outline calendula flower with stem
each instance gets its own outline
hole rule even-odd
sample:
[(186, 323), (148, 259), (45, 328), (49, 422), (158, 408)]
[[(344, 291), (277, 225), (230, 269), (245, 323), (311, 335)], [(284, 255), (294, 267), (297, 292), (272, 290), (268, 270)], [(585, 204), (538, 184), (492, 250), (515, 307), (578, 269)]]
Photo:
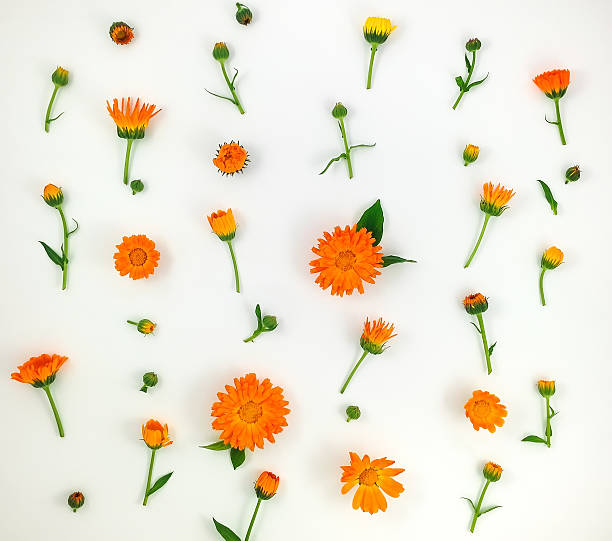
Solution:
[(344, 393), (354, 375), (368, 354), (377, 355), (381, 354), (386, 348), (385, 346), (390, 339), (397, 335), (393, 333), (395, 325), (387, 323), (380, 318), (372, 323), (367, 317), (360, 341), (360, 345), (363, 351), (363, 353), (358, 361), (355, 365), (341, 388), (340, 393)]
[(539, 380), (537, 384), (538, 392), (545, 400), (546, 411), (545, 428), (545, 439), (535, 435), (529, 435), (522, 439), (523, 442), (541, 443), (546, 445), (549, 449), (551, 446), (551, 441), (552, 433), (551, 422), (552, 418), (558, 414), (550, 405), (550, 398), (554, 395), (556, 390), (555, 381)]
[(509, 201), (515, 194), (512, 190), (508, 190), (500, 184), (494, 187), (492, 183), (488, 182), (483, 185), (483, 195), (481, 196), (480, 209), (485, 214), (483, 226), (477, 241), (469, 257), (464, 266), (465, 269), (470, 265), (479, 247), (482, 240), (489, 221), (492, 216), (500, 216), (508, 207), (506, 206)]
[(543, 253), (541, 260), (541, 270), (539, 280), (539, 285), (540, 297), (542, 306), (546, 305), (543, 285), (544, 275), (547, 270), (552, 270), (558, 267), (563, 262), (564, 254), (559, 248), (552, 246)]
[(337, 119), (344, 146), (344, 152), (335, 157), (330, 160), (324, 169), (320, 174), (324, 174), (328, 169), (332, 163), (340, 160), (345, 159), (347, 163), (349, 180), (353, 178), (353, 171), (351, 157), (351, 151), (356, 148), (365, 147), (374, 147), (376, 144), (362, 144), (349, 146), (344, 119), (347, 116), (348, 112), (346, 108), (342, 103), (338, 102), (332, 110), (332, 116)]
[(464, 53), (464, 57), (467, 70), (467, 75), (465, 81), (461, 76), (457, 76), (455, 80), (460, 90), (460, 93), (452, 108), (456, 109), (464, 94), (475, 86), (479, 85), (485, 81), (489, 74), (487, 74), (483, 79), (470, 83), (471, 78), (473, 74), (476, 62), (476, 53), (481, 47), (481, 40), (474, 38), (468, 41), (465, 45), (465, 49), (472, 54), (471, 62), (466, 52)]
[(257, 320), (257, 327), (253, 333), (247, 338), (242, 341), (246, 342), (252, 342), (261, 334), (266, 332), (270, 332), (276, 329), (278, 325), (278, 322), (276, 317), (272, 315), (267, 315), (262, 317), (261, 309), (259, 304), (257, 304), (255, 309), (255, 313)]
[(481, 336), (487, 367), (487, 373), (491, 374), (492, 370), (491, 361), (491, 357), (496, 343), (489, 346), (487, 340), (483, 317), (483, 313), (488, 309), (488, 301), (486, 297), (480, 293), (475, 293), (465, 297), (464, 302), (464, 308), (468, 314), (477, 316), (478, 326), (476, 324), (472, 323)]
[(152, 484), (152, 476), (156, 452), (163, 447), (167, 447), (174, 442), (168, 438), (168, 424), (163, 425), (158, 421), (150, 418), (146, 423), (142, 425), (142, 436), (145, 443), (151, 451), (146, 487), (143, 502), (143, 506), (147, 505), (148, 499), (151, 495), (164, 486), (173, 474), (173, 471), (162, 476)]
[(560, 111), (559, 100), (565, 95), (570, 82), (570, 70), (566, 69), (557, 69), (545, 72), (536, 76), (533, 81), (536, 85), (546, 96), (554, 101), (556, 116), (556, 121), (549, 121), (545, 115), (545, 120), (550, 124), (557, 125), (562, 145), (566, 145), (566, 141), (563, 128)]
[(47, 184), (43, 191), (43, 200), (50, 206), (56, 209), (59, 213), (62, 225), (63, 237), (63, 242), (61, 246), (61, 255), (59, 254), (43, 241), (39, 241), (51, 261), (62, 269), (62, 290), (65, 290), (67, 286), (67, 276), (69, 259), (68, 258), (68, 253), (69, 237), (76, 232), (79, 226), (77, 221), (73, 219), (76, 225), (73, 230), (69, 230), (63, 210), (62, 206), (64, 199), (62, 189), (52, 184)]
[(57, 373), (63, 364), (67, 361), (67, 357), (54, 354), (43, 354), (39, 356), (31, 358), (22, 365), (18, 367), (18, 372), (11, 373), (11, 379), (23, 383), (29, 384), (36, 388), (42, 388), (47, 396), (54, 415), (60, 437), (64, 437), (64, 430), (59, 413), (51, 393), (50, 386), (55, 381)]
[(368, 17), (365, 22), (363, 28), (364, 37), (371, 47), (371, 52), (369, 64), (366, 88), (369, 89), (371, 88), (372, 73), (375, 55), (379, 46), (385, 42), (392, 32), (398, 26), (392, 26), (390, 19), (386, 18), (372, 17)]
[(483, 470), (483, 475), (485, 482), (484, 486), (481, 491), (476, 504), (469, 498), (462, 498), (469, 502), (473, 511), (473, 519), (470, 526), (470, 532), (473, 533), (476, 525), (477, 519), (484, 514), (501, 507), (502, 506), (496, 505), (492, 506), (486, 509), (482, 509), (482, 506), (485, 494), (490, 484), (498, 481), (501, 477), (502, 471), (502, 467), (492, 462), (485, 463)]
[(218, 237), (222, 241), (227, 243), (230, 253), (234, 270), (236, 292), (240, 293), (240, 283), (237, 264), (232, 242), (235, 237), (237, 227), (231, 207), (228, 211), (218, 210), (207, 217), (209, 223), (213, 231)]
[(144, 335), (152, 334), (156, 327), (155, 323), (147, 319), (142, 319), (137, 322), (131, 320), (127, 320), (127, 323), (136, 326), (137, 330)]
[(63, 115), (63, 112), (51, 119), (51, 111), (59, 89), (67, 85), (69, 81), (69, 71), (63, 68), (58, 66), (51, 76), (52, 81), (54, 85), (54, 89), (51, 96), (46, 113), (44, 126), (45, 132), (49, 132), (51, 122), (56, 120)]
[(224, 78), (232, 96), (232, 97), (223, 96), (209, 91), (206, 88), (205, 91), (212, 95), (229, 101), (235, 105), (241, 114), (246, 113), (238, 97), (234, 83), (238, 73), (238, 69), (235, 68), (235, 73), (231, 81), (228, 76), (225, 64), (229, 57), (229, 50), (227, 46), (224, 42), (219, 42), (214, 45), (212, 54), (214, 59), (219, 62), (222, 72)]

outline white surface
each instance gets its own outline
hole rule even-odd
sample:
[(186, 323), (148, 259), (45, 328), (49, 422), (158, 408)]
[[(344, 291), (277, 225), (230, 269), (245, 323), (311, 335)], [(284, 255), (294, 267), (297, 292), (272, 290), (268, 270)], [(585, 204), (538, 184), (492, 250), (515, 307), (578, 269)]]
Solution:
[[(504, 467), (503, 479), (488, 492), (486, 502), (505, 506), (479, 520), (476, 534), (484, 540), (606, 540), (612, 537), (609, 515), (610, 395), (610, 87), (610, 4), (604, 1), (429, 2), (410, 5), (400, 1), (279, 2), (252, 0), (254, 23), (246, 29), (235, 22), (233, 2), (76, 2), (3, 2), (2, 167), (3, 295), (0, 393), (2, 538), (10, 541), (140, 539), (216, 540), (212, 515), (244, 535), (255, 500), (251, 485), (263, 468), (281, 475), (279, 494), (262, 508), (252, 539), (467, 539), (471, 509), (460, 497), (478, 495), (482, 463), (493, 459)], [(351, 223), (379, 196), (385, 211), (384, 251), (417, 259), (419, 264), (390, 267), (362, 296), (340, 299), (320, 290), (309, 273), (310, 249), (324, 230)], [(251, 370), (283, 387), (291, 409), (286, 430), (233, 473), (226, 455), (197, 448), (218, 436), (211, 428), (210, 407), (222, 385)], [(406, 491), (375, 517), (351, 510), (351, 496), (340, 496), (340, 466), (348, 462), (348, 450), (396, 459)], [(105, 99), (137, 95), (163, 108), (133, 152), (131, 178), (143, 178), (147, 191), (133, 198), (120, 182), (125, 147), (105, 109)], [(58, 438), (44, 393), (8, 379), (17, 365), (42, 351), (70, 356), (52, 388), (65, 423), (66, 439)], [(60, 292), (60, 272), (46, 258), (37, 240), (60, 245), (58, 216), (39, 197), (48, 181), (64, 187), (66, 213), (82, 225), (72, 240), (69, 290)], [(115, 272), (112, 256), (123, 235), (141, 233), (155, 240), (162, 256), (158, 270), (151, 279), (133, 282)], [(361, 324), (366, 315), (396, 322), (399, 334), (385, 355), (367, 360), (343, 398), (337, 390), (358, 355)], [(156, 475), (175, 470), (172, 480), (141, 507), (149, 451), (140, 440), (140, 424), (151, 416), (169, 423), (175, 444), (157, 454)], [(482, 223), (478, 203), (482, 183), (490, 178), (518, 191), (506, 214), (492, 222), (473, 267), (461, 268)], [(506, 425), (495, 434), (474, 431), (464, 416), (463, 403), (478, 388), (495, 392), (510, 409)], [(531, 82), (533, 75), (559, 66), (572, 70), (572, 83), (561, 105), (569, 146), (561, 147), (556, 128), (543, 122), (554, 106)], [(245, 293), (234, 294), (228, 251), (210, 231), (204, 215), (231, 205), (240, 225), (235, 245)], [(486, 377), (478, 338), (460, 301), (474, 289), (491, 297), (486, 329), (496, 345), (493, 376)], [(376, 148), (355, 151), (355, 180), (348, 182), (344, 164), (335, 164), (324, 177), (316, 174), (342, 148), (330, 110), (338, 99), (350, 109), (347, 124), (352, 144), (376, 141)], [(246, 116), (203, 90), (226, 92), (210, 48), (219, 39), (228, 43)], [(364, 90), (369, 50), (360, 30), (367, 15), (389, 16), (398, 28), (377, 54), (372, 91)], [(538, 378), (557, 379), (553, 448), (519, 442), (524, 435), (542, 432), (542, 401), (533, 386)], [(244, 176), (222, 179), (210, 162), (218, 143), (234, 138), (246, 145), (252, 160)], [(476, 76), (492, 75), (451, 110), (457, 91), (453, 78), (464, 72), (463, 43), (475, 34), (483, 41)], [(71, 84), (61, 91), (54, 110), (66, 112), (45, 135), (42, 118), (52, 89), (49, 76), (58, 63), (70, 70)], [(539, 307), (537, 285), (540, 253), (552, 243), (565, 250), (566, 264), (545, 276), (549, 307)], [(278, 331), (243, 345), (254, 324), (253, 306), (280, 317)], [(106, 31), (115, 19), (134, 25), (136, 38), (127, 48), (113, 45)], [(145, 315), (160, 323), (157, 335), (145, 338), (123, 321)], [(559, 202), (559, 216), (552, 216), (537, 180), (547, 180)], [(74, 516), (64, 502), (73, 489), (85, 492), (86, 506)], [(465, 169), (460, 156), (466, 143), (482, 146), (477, 164)], [(147, 395), (138, 392), (142, 373), (158, 371), (161, 383)], [(562, 181), (566, 167), (580, 163), (584, 179), (566, 187)], [(350, 402), (362, 407), (363, 419), (347, 425), (342, 412)]]

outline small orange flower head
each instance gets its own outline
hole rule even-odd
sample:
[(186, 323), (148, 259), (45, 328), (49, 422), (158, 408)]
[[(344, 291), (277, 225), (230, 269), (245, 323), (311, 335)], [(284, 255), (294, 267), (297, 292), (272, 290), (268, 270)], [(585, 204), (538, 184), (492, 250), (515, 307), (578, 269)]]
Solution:
[(60, 206), (63, 202), (63, 193), (61, 189), (56, 186), (52, 184), (49, 184), (44, 187), (43, 196), (44, 201), (50, 206), (56, 208)]
[(550, 381), (544, 380), (538, 380), (538, 390), (542, 397), (548, 398), (554, 395), (556, 391), (555, 382), (554, 380)]
[(483, 474), (486, 479), (491, 482), (497, 482), (500, 478), (503, 470), (501, 466), (492, 462), (485, 463), (483, 470)]
[(174, 442), (168, 438), (168, 424), (163, 425), (158, 421), (150, 418), (146, 423), (142, 425), (142, 433), (143, 439), (149, 448), (155, 450), (171, 445)]
[(500, 184), (494, 187), (492, 183), (488, 182), (483, 185), (483, 195), (481, 196), (480, 209), (487, 214), (491, 216), (500, 216), (507, 208), (507, 204), (515, 194), (512, 190), (507, 189)]
[(272, 473), (265, 470), (259, 477), (255, 485), (255, 491), (259, 500), (269, 500), (276, 494), (279, 483), (279, 477)]
[(383, 492), (396, 499), (404, 490), (402, 484), (392, 478), (405, 471), (403, 468), (389, 468), (394, 464), (394, 460), (389, 460), (385, 457), (377, 459), (371, 461), (367, 454), (361, 458), (355, 453), (349, 452), (351, 465), (340, 467), (343, 471), (341, 478), (342, 487), (341, 493), (346, 495), (353, 487), (358, 486), (352, 501), (352, 507), (356, 510), (360, 508), (365, 512), (372, 514), (376, 513), (380, 510), (384, 512), (387, 508), (387, 502)]
[(75, 512), (84, 505), (85, 499), (83, 493), (77, 491), (69, 495), (68, 500), (68, 505), (72, 508), (73, 512)]
[(561, 250), (554, 246), (553, 246), (544, 251), (541, 260), (541, 267), (550, 270), (557, 268), (563, 261), (564, 257), (564, 254)]
[(22, 365), (18, 366), (19, 372), (11, 373), (11, 378), (19, 382), (26, 383), (38, 388), (47, 386), (53, 383), (59, 370), (63, 364), (67, 361), (67, 357), (54, 354), (43, 354), (39, 356), (31, 358)]
[(209, 223), (213, 231), (222, 241), (227, 242), (234, 239), (237, 227), (231, 207), (227, 211), (219, 210), (207, 217)]
[(213, 58), (221, 63), (225, 62), (229, 57), (229, 51), (227, 45), (223, 42), (219, 42), (214, 45), (213, 50)]
[(146, 278), (153, 274), (160, 258), (160, 253), (155, 248), (155, 242), (149, 239), (144, 235), (133, 235), (129, 237), (124, 236), (122, 243), (116, 246), (118, 250), (114, 255), (116, 270), (123, 276), (127, 275), (134, 280)]
[(467, 313), (472, 315), (476, 315), (485, 312), (488, 308), (488, 302), (486, 297), (480, 293), (476, 293), (466, 296), (464, 299), (464, 306)]
[(151, 321), (147, 319), (143, 319), (138, 322), (137, 326), (137, 330), (141, 333), (147, 335), (153, 333), (156, 327), (156, 324)]
[(66, 86), (69, 81), (69, 71), (59, 66), (55, 70), (52, 75), (52, 81), (56, 86), (61, 87)]
[(389, 340), (397, 335), (393, 333), (395, 325), (387, 323), (380, 318), (378, 320), (371, 322), (367, 318), (365, 323), (363, 332), (360, 340), (360, 344), (363, 350), (375, 355), (380, 354), (386, 349), (385, 346), (388, 340)]
[(479, 147), (474, 145), (468, 144), (465, 148), (463, 152), (463, 158), (465, 167), (466, 166), (476, 161), (479, 155)]
[(557, 69), (545, 72), (535, 77), (533, 81), (538, 87), (542, 91), (551, 99), (558, 99), (564, 96), (570, 83), (570, 71), (566, 69)]
[(225, 143), (219, 146), (216, 157), (212, 160), (215, 165), (223, 175), (232, 175), (243, 171), (249, 161), (247, 150), (238, 143), (232, 141), (229, 143)]
[(500, 399), (496, 396), (487, 392), (476, 390), (471, 398), (466, 402), (465, 407), (466, 416), (471, 422), (476, 431), (483, 427), (492, 433), (496, 431), (496, 426), (499, 427), (503, 426), (505, 422), (504, 417), (507, 416), (506, 406), (499, 403)]
[(107, 110), (117, 126), (117, 133), (120, 138), (129, 139), (140, 139), (144, 138), (146, 129), (150, 120), (162, 110), (155, 110), (156, 106), (153, 104), (144, 103), (140, 104), (140, 98), (138, 98), (132, 108), (131, 98), (122, 98), (120, 108), (118, 99), (114, 98), (112, 107), (107, 100)]
[(111, 26), (109, 30), (109, 34), (111, 38), (114, 43), (120, 45), (124, 45), (129, 44), (132, 40), (134, 36), (133, 29), (126, 23), (121, 21), (119, 22), (114, 22)]

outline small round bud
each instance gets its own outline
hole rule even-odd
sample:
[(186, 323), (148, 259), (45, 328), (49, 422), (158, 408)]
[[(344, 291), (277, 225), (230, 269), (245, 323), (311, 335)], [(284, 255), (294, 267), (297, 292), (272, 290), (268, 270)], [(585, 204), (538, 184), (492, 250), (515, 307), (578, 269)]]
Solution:
[(131, 181), (130, 186), (134, 195), (143, 191), (144, 189), (144, 184), (140, 179), (136, 179), (136, 180)]
[(68, 498), (68, 504), (72, 509), (74, 513), (76, 510), (83, 506), (85, 499), (84, 495), (78, 491), (71, 494)]
[(143, 375), (142, 381), (143, 379), (143, 385), (140, 390), (146, 393), (148, 389), (148, 387), (153, 387), (157, 385), (158, 381), (158, 376), (153, 372), (148, 372)]
[(237, 22), (245, 26), (249, 24), (252, 20), (252, 13), (250, 9), (245, 5), (236, 2), (237, 11), (235, 15)]
[(550, 270), (557, 268), (563, 261), (564, 257), (564, 254), (561, 250), (554, 246), (552, 246), (545, 251), (542, 256), (541, 261), (541, 267)]
[(464, 166), (465, 166), (476, 161), (479, 155), (479, 147), (474, 145), (469, 144), (464, 148), (463, 154)]
[(146, 334), (151, 334), (155, 329), (156, 328), (156, 324), (151, 321), (147, 319), (143, 319), (138, 322), (137, 327), (138, 331), (143, 334), (148, 335)]
[(499, 480), (501, 476), (503, 470), (502, 470), (501, 466), (491, 462), (488, 462), (483, 469), (483, 474), (486, 479), (491, 482), (495, 482)]
[(338, 102), (336, 104), (332, 110), (332, 116), (337, 119), (340, 119), (346, 117), (348, 112), (346, 108), (342, 103)]
[(465, 46), (467, 51), (471, 52), (475, 52), (481, 48), (481, 43), (479, 39), (475, 38), (473, 38), (468, 41)]
[(69, 81), (69, 71), (63, 68), (58, 66), (56, 70), (52, 73), (52, 82), (57, 86), (63, 87), (67, 85)]
[(61, 189), (51, 183), (45, 186), (43, 193), (43, 198), (46, 203), (50, 206), (56, 208), (60, 206), (63, 202), (63, 193)]
[(277, 319), (275, 316), (267, 315), (265, 316), (264, 316), (262, 320), (263, 326), (265, 330), (270, 331), (274, 330), (278, 325)]
[(477, 293), (466, 296), (464, 299), (464, 306), (467, 313), (471, 315), (475, 315), (480, 314), (484, 312), (488, 309), (488, 302), (486, 297), (480, 293)]
[(574, 182), (580, 179), (580, 175), (581, 173), (578, 165), (568, 168), (565, 174), (565, 179), (566, 177), (565, 184), (566, 184), (570, 182)]
[(279, 482), (279, 477), (272, 473), (267, 471), (263, 471), (265, 472), (261, 473), (255, 484), (255, 490), (257, 497), (261, 500), (267, 500), (272, 498), (276, 493), (278, 488)]
[(223, 62), (229, 58), (229, 50), (224, 42), (219, 42), (214, 45), (212, 54), (215, 59), (220, 62)]
[(355, 420), (359, 419), (361, 415), (360, 408), (357, 406), (352, 405), (346, 408), (347, 422), (350, 422), (351, 420)]
[(556, 390), (554, 379), (553, 381), (539, 380), (538, 383), (538, 390), (542, 397), (548, 398), (554, 395)]

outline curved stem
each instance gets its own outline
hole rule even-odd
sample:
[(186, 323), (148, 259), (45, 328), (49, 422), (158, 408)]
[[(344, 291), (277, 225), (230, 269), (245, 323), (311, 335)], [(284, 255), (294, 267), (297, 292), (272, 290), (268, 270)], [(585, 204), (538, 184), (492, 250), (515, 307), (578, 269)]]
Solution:
[(58, 206), (57, 209), (60, 215), (62, 223), (63, 231), (63, 243), (62, 247), (63, 267), (62, 290), (65, 290), (67, 285), (68, 254), (68, 242), (69, 232), (67, 226), (66, 220), (61, 206)]
[(153, 469), (156, 450), (157, 449), (151, 449), (151, 455), (149, 468), (148, 473), (147, 483), (143, 502), (143, 506), (146, 506), (147, 504), (151, 482)]
[(489, 347), (487, 341), (484, 323), (483, 317), (480, 312), (477, 316), (480, 328), (480, 332), (483, 344), (484, 351), (487, 365), (488, 374), (491, 374), (492, 370)]
[(50, 403), (56, 422), (58, 428), (59, 436), (64, 438), (64, 431), (60, 416), (52, 396), (49, 386), (42, 387), (46, 394)]
[(256, 329), (250, 337), (243, 340), (243, 342), (247, 343), (249, 342), (253, 342), (255, 338), (256, 338), (264, 331), (262, 330)]
[(235, 280), (236, 288), (236, 292), (240, 293), (240, 284), (238, 271), (236, 258), (235, 255), (231, 241), (227, 241), (228, 245), (231, 256), (234, 269)]
[(559, 98), (557, 98), (553, 101), (555, 101), (555, 107), (557, 119), (557, 123), (561, 140), (562, 145), (566, 145), (566, 142), (562, 125), (562, 123), (559, 104)]
[(474, 515), (472, 523), (471, 522), (470, 532), (474, 532), (475, 527), (477, 519), (480, 515), (480, 511), (483, 501), (485, 494), (490, 483), (488, 479), (484, 486), (476, 506), (474, 510)]
[(372, 74), (374, 59), (377, 48), (378, 45), (373, 43), (371, 46), (371, 54), (369, 64), (367, 83), (366, 87), (367, 89), (371, 89), (371, 82)]
[(464, 89), (461, 90), (460, 94), (457, 99), (452, 108), (455, 109), (458, 105), (461, 99), (466, 91), (465, 88), (467, 88), (475, 67), (476, 53), (476, 51), (472, 51), (472, 61), (470, 69), (468, 71), (468, 75), (465, 82), (464, 83)]
[(469, 266), (477, 251), (484, 235), (487, 225), (491, 215), (485, 213), (485, 217), (483, 225), (478, 239), (471, 254), (468, 259), (464, 266), (465, 269)]
[(540, 274), (539, 281), (539, 285), (540, 297), (542, 306), (545, 306), (546, 304), (543, 286), (543, 282), (545, 271), (546, 273), (546, 268), (543, 267)]
[(339, 124), (342, 136), (345, 149), (345, 152), (348, 169), (349, 179), (353, 179), (353, 175), (352, 164), (350, 154), (350, 149), (348, 145), (346, 131), (344, 123), (343, 118), (339, 118)]
[(45, 123), (44, 129), (48, 134), (51, 121), (50, 118), (52, 107), (58, 91), (59, 87), (56, 85), (54, 85), (54, 89), (46, 112)]
[(249, 525), (245, 538), (245, 541), (248, 541), (250, 537), (251, 532), (254, 525), (255, 520), (262, 500), (258, 498), (256, 506)]
[(132, 139), (127, 139), (127, 146), (124, 167), (124, 172), (123, 181), (126, 186), (128, 183), (128, 179), (129, 165), (131, 149), (134, 140)]
[(224, 78), (233, 97), (234, 102), (238, 109), (241, 114), (244, 114), (245, 112), (242, 106), (236, 93), (234, 85), (230, 81), (225, 68), (224, 62), (220, 62)]
[(364, 351), (361, 357), (352, 370), (349, 375), (342, 387), (340, 391), (341, 394), (343, 394), (350, 382), (354, 375), (365, 358), (367, 356), (368, 352), (364, 350)]

